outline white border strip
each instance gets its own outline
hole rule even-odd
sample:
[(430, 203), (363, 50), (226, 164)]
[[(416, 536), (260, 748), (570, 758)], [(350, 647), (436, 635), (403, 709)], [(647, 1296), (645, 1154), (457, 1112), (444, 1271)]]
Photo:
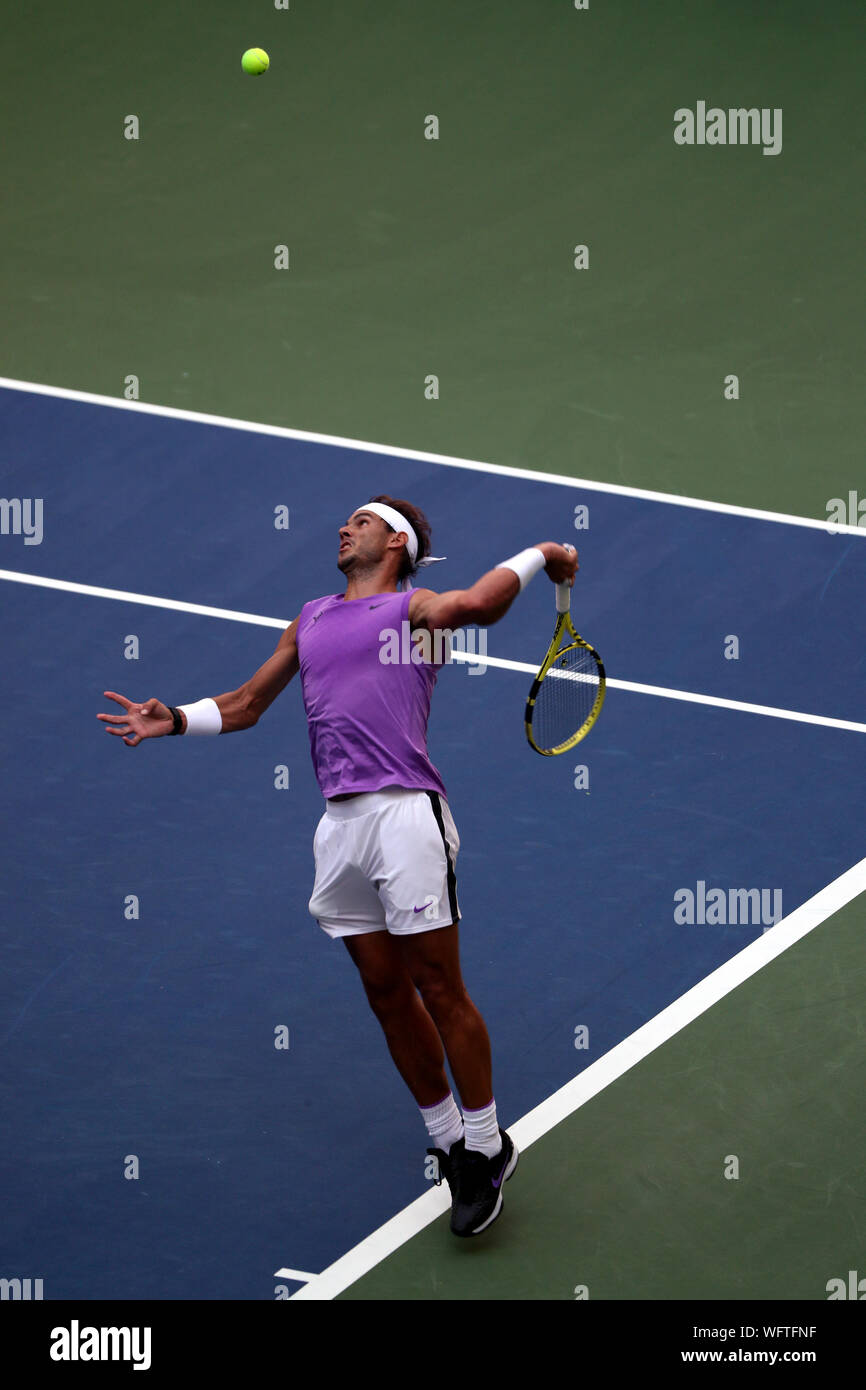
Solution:
[(290, 625), (291, 619), (285, 620), (158, 597), (82, 584), (0, 569), (0, 580), (28, 584), (83, 595), (117, 600), (176, 611), (270, 627), (284, 629)]
[[(0, 580), (21, 583), (89, 596), (105, 598), (284, 630), (292, 621), (153, 596), (31, 575), (23, 572), (0, 570)], [(612, 678), (607, 680), (608, 687), (634, 693), (672, 699), (862, 733), (866, 733), (866, 724), (829, 717), (730, 700), (723, 698), (630, 682)], [(456, 651), (452, 651), (452, 660), (472, 665), (484, 665), (536, 675), (537, 667), (528, 663)]]
[[(638, 694), (644, 694), (761, 715), (847, 730), (866, 734), (866, 723), (861, 723), (734, 700), (622, 680), (615, 678), (606, 678), (606, 687)], [(487, 665), (536, 675), (538, 667), (529, 664), (505, 659), (455, 651), (451, 652), (452, 660), (474, 665)]]
[[(697, 984), (509, 1128), (518, 1148), (523, 1151), (816, 927), (866, 890), (866, 859), (863, 859)], [(334, 1298), (440, 1216), (450, 1206), (447, 1192), (434, 1187), (365, 1239), (293, 1295), (293, 1299), (322, 1301)]]
[(70, 389), (0, 377), (0, 387), (79, 402), (232, 429), (409, 459), (450, 467), (511, 477), (709, 511), (717, 513), (823, 530), (830, 534), (847, 534), (866, 539), (866, 527), (831, 523), (826, 519), (804, 517), (590, 480), (534, 470), (440, 455), (411, 449), (226, 417), (138, 401), (133, 401)]

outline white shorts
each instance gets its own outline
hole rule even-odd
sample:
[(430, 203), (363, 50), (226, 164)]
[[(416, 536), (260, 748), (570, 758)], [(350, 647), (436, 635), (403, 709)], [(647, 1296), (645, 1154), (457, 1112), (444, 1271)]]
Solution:
[(385, 930), (397, 935), (412, 934), (447, 926), (460, 917), (456, 892), (455, 864), (460, 841), (448, 804), (438, 793), (391, 787), (376, 792), (362, 793), (345, 800), (328, 801), (314, 837), (316, 876), (308, 911), (329, 936), (338, 937)]

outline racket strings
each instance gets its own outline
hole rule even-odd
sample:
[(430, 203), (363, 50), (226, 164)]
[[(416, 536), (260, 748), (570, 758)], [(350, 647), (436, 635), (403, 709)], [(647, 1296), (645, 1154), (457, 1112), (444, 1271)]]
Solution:
[(599, 694), (600, 675), (595, 656), (589, 648), (575, 644), (558, 653), (553, 664), (542, 681), (536, 697), (532, 718), (532, 732), (537, 747), (551, 751), (570, 740), (589, 718)]

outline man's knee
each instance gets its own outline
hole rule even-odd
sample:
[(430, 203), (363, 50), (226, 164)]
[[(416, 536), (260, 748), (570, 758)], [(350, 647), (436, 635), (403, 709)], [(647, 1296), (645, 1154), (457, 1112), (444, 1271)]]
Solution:
[(420, 972), (415, 979), (415, 984), (425, 1006), (437, 1024), (444, 1024), (458, 1011), (464, 1009), (469, 1002), (462, 981), (455, 981), (451, 973), (434, 965)]
[(378, 968), (361, 970), (361, 979), (370, 1007), (379, 1019), (383, 1021), (398, 1016), (412, 1007), (415, 1001), (415, 989), (406, 969)]

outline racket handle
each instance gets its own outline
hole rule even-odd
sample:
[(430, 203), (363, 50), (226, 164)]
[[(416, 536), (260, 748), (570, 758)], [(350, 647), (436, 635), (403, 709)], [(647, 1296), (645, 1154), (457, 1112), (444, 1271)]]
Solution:
[[(556, 585), (556, 612), (561, 615), (570, 612), (571, 594), (571, 585), (563, 583)], [(564, 548), (569, 551), (573, 551), (574, 547), (568, 543), (564, 543)]]

